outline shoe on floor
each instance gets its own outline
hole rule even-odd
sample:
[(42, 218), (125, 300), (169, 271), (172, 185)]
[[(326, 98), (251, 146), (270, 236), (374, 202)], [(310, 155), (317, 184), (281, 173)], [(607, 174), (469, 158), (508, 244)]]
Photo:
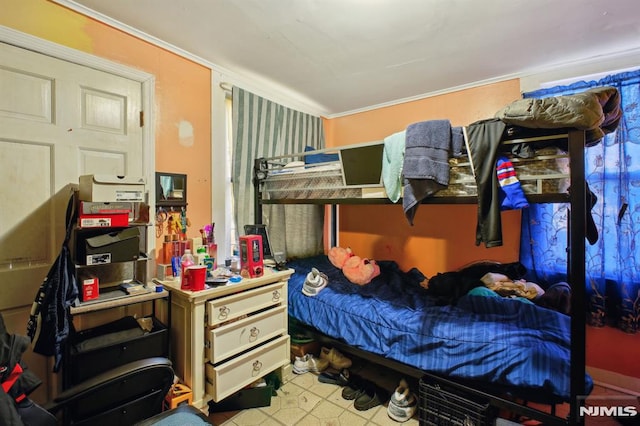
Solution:
[(355, 399), (354, 404), (354, 409), (361, 411), (365, 411), (382, 404), (382, 402), (386, 399), (384, 396), (384, 392), (379, 387), (372, 383), (368, 383), (368, 385), (364, 387), (362, 393)]
[(321, 359), (316, 358), (311, 354), (306, 354), (300, 358), (296, 356), (293, 365), (293, 372), (297, 374), (301, 374), (309, 372), (320, 373), (328, 367), (328, 361)]
[(366, 387), (370, 387), (373, 386), (373, 383), (359, 376), (351, 374), (348, 378), (348, 384), (343, 387), (342, 394), (342, 398), (349, 400), (355, 400), (364, 393)]
[(330, 348), (323, 347), (321, 348), (320, 357), (322, 359), (326, 359), (329, 363), (331, 367), (337, 370), (347, 369), (352, 366), (352, 361), (334, 348), (328, 349)]
[(410, 389), (405, 379), (401, 379), (398, 386), (392, 394), (388, 404), (387, 411), (389, 417), (398, 422), (404, 422), (412, 418), (415, 413), (417, 406), (417, 399)]
[(307, 275), (302, 289), (302, 293), (308, 296), (314, 296), (318, 294), (321, 290), (325, 288), (328, 283), (328, 279), (326, 275), (314, 267)]
[(335, 373), (331, 372), (324, 372), (319, 375), (318, 380), (324, 383), (335, 384), (343, 387), (349, 384), (349, 373), (348, 369), (344, 369), (339, 372)]

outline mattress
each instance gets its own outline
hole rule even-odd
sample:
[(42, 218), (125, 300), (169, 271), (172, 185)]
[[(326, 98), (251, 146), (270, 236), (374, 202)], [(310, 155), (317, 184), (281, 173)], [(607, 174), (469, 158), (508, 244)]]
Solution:
[[(366, 286), (357, 286), (347, 281), (341, 271), (333, 267), (325, 255), (291, 261), (288, 266), (296, 270), (289, 281), (288, 294), (289, 314), (299, 321), (316, 329), (322, 333), (354, 347), (439, 375), (482, 383), (518, 397), (534, 400), (568, 401), (570, 396), (570, 318), (558, 312), (514, 299), (465, 295), (455, 305), (439, 306), (419, 284), (425, 278), (416, 268), (406, 272), (400, 270), (395, 262), (379, 262), (382, 273)], [(305, 296), (301, 291), (306, 276), (313, 266), (328, 275), (329, 285), (314, 297)], [(592, 388), (592, 380), (587, 374), (585, 381), (588, 393)]]

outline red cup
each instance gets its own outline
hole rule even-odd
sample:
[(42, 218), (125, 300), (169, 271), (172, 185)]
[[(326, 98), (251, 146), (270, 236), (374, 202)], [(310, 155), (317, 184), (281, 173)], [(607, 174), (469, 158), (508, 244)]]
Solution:
[(187, 274), (189, 274), (189, 280), (191, 287), (191, 291), (199, 291), (205, 289), (205, 284), (207, 269), (206, 265), (195, 265), (187, 267)]

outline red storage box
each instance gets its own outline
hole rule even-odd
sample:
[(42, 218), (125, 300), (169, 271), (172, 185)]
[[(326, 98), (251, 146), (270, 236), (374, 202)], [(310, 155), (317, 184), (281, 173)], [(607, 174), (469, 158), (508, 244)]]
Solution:
[(82, 280), (81, 285), (81, 289), (80, 293), (81, 301), (84, 302), (96, 299), (99, 297), (99, 282), (98, 278), (91, 278)]
[(128, 227), (128, 220), (129, 216), (128, 213), (119, 213), (117, 214), (79, 215), (79, 227), (84, 228), (113, 227)]

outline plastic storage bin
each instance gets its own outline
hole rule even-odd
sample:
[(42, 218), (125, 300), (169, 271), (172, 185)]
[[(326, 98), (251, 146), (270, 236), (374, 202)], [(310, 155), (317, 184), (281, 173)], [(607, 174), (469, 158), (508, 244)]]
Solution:
[(486, 401), (439, 382), (435, 378), (424, 376), (419, 383), (419, 417), (421, 425), (435, 425), (450, 426), (455, 425), (466, 426), (470, 425), (477, 426), (486, 426), (493, 425), (498, 411)]

